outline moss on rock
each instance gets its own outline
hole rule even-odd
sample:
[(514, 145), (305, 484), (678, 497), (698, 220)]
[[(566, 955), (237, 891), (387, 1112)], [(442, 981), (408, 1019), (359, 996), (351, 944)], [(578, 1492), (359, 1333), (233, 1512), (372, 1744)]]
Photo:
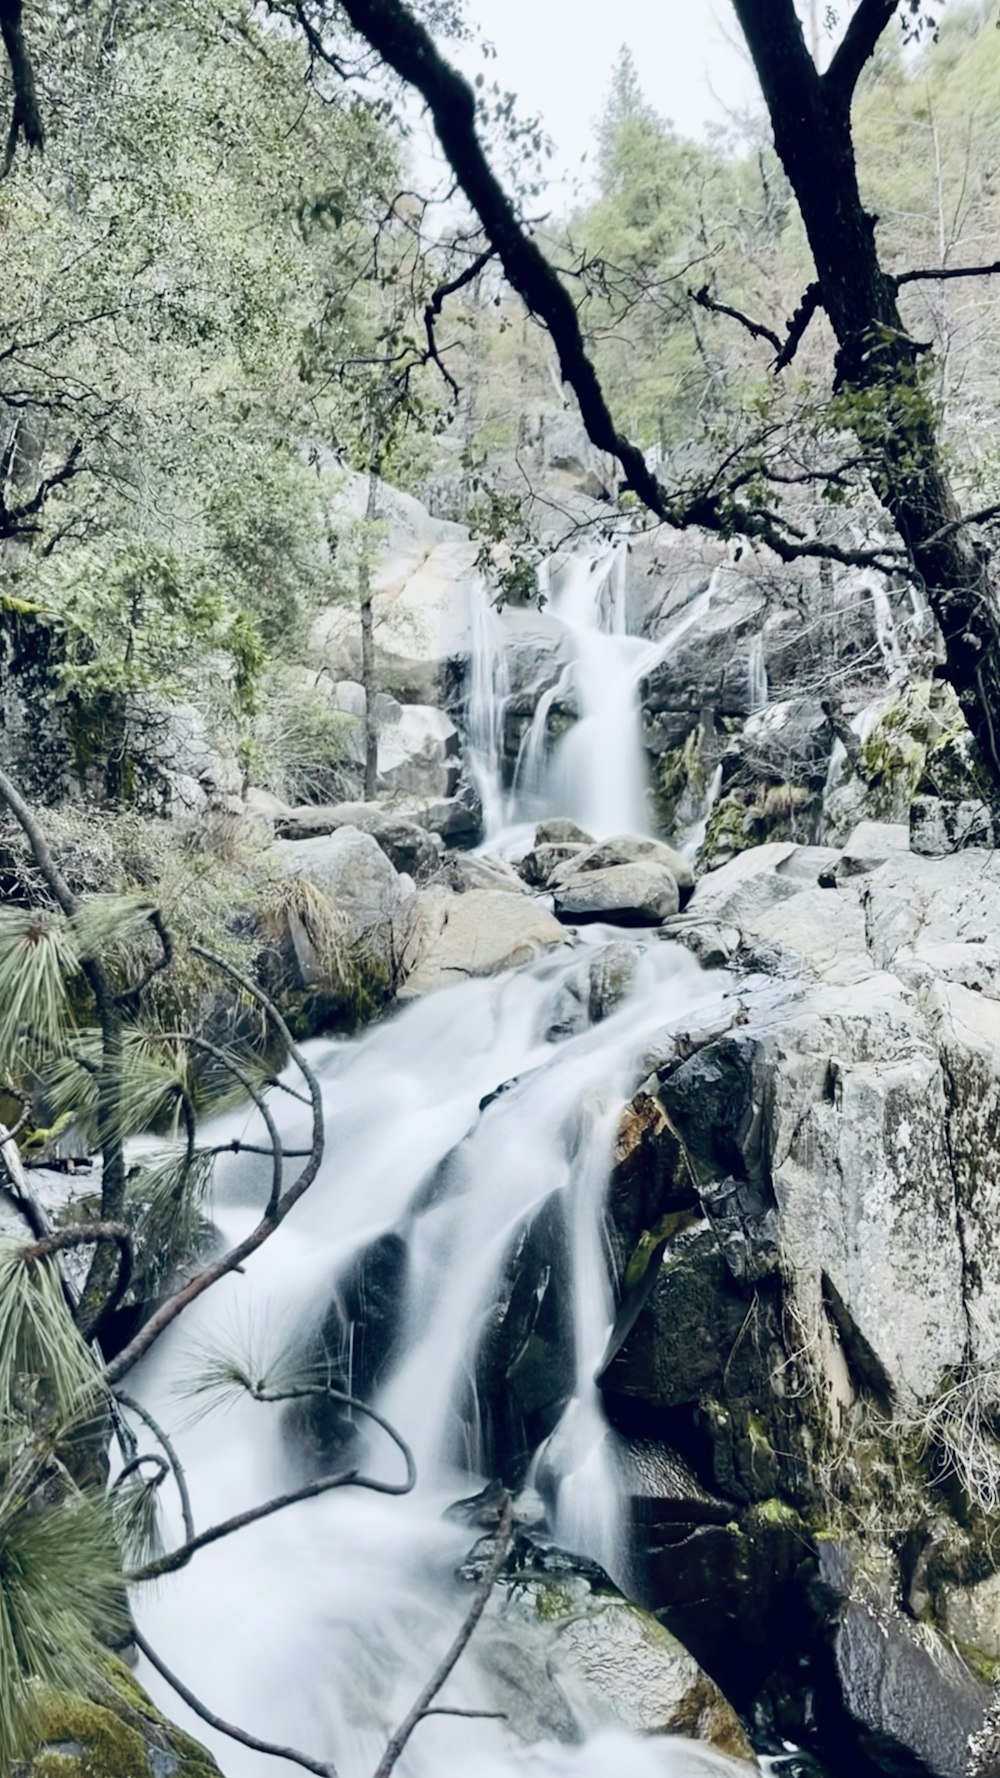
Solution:
[(65, 1693), (46, 1694), (39, 1699), (34, 1719), (35, 1747), (17, 1773), (17, 1778), (164, 1778), (169, 1771), (170, 1778), (218, 1778), (219, 1769), (207, 1750), (164, 1718), (120, 1660), (108, 1657), (88, 1696)]

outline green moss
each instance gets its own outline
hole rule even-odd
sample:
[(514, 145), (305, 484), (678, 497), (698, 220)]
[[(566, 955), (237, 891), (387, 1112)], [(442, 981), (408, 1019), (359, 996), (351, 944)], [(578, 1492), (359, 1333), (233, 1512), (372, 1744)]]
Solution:
[(731, 795), (721, 799), (716, 805), (709, 818), (701, 853), (704, 862), (721, 862), (751, 847), (754, 842), (747, 828), (747, 806), (738, 796)]
[[(41, 1749), (29, 1768), (33, 1775), (45, 1771), (46, 1762), (58, 1759), (60, 1771), (78, 1773), (81, 1778), (152, 1778), (146, 1745), (142, 1736), (110, 1710), (85, 1699), (68, 1696), (46, 1698), (39, 1707), (37, 1737)], [(71, 1756), (52, 1752), (52, 1744), (77, 1744), (82, 1751)]]
[(953, 1639), (953, 1645), (965, 1663), (976, 1676), (986, 1684), (992, 1685), (1000, 1672), (1000, 1660), (985, 1653), (972, 1645)]
[(173, 1755), (177, 1763), (176, 1778), (218, 1778), (218, 1769), (206, 1750), (162, 1715), (122, 1663), (109, 1655), (102, 1663), (101, 1677), (95, 1684), (94, 1695), (48, 1694), (38, 1700), (33, 1726), (35, 1751), (22, 1771), (26, 1778), (155, 1778), (151, 1749)]
[(795, 1509), (779, 1498), (773, 1497), (758, 1504), (752, 1509), (753, 1515), (759, 1522), (769, 1526), (779, 1526), (791, 1528), (800, 1524), (799, 1516)]

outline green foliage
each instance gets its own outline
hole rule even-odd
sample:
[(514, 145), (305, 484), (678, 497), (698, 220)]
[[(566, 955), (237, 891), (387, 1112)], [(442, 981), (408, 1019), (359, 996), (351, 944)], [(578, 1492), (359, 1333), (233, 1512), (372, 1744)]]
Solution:
[(20, 1061), (47, 1053), (62, 1043), (71, 1020), (69, 982), (79, 969), (79, 957), (66, 919), (57, 911), (5, 907), (0, 909), (0, 1067), (8, 1071)]
[(0, 1771), (7, 1772), (18, 1754), (24, 1754), (48, 1727), (46, 1704), (38, 1688), (87, 1688), (100, 1673), (100, 1639), (126, 1627), (119, 1561), (108, 1512), (104, 1505), (74, 1494), (57, 1505), (40, 1505), (7, 1492), (0, 1497)]
[(15, 1423), (24, 1418), (28, 1406), (39, 1396), (63, 1424), (74, 1422), (92, 1405), (98, 1382), (94, 1363), (67, 1310), (58, 1270), (51, 1259), (25, 1259), (25, 1244), (8, 1239), (0, 1243), (0, 1428), (4, 1437), (10, 1437)]

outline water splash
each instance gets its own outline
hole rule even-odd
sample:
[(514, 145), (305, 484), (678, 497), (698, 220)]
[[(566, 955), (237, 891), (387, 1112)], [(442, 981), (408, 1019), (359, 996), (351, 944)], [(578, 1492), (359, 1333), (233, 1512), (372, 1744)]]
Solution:
[(764, 648), (763, 636), (757, 632), (750, 640), (748, 655), (748, 695), (750, 712), (754, 713), (765, 708), (768, 702), (769, 690)]
[[(400, 1351), (376, 1403), (412, 1442), (421, 1469), (418, 1490), (403, 1501), (344, 1491), (304, 1503), (201, 1552), (188, 1569), (135, 1599), (136, 1618), (159, 1652), (218, 1712), (257, 1733), (335, 1761), (342, 1778), (368, 1778), (390, 1733), (450, 1640), (468, 1601), (451, 1577), (471, 1538), (468, 1528), (442, 1517), (444, 1505), (481, 1482), (483, 1404), (476, 1404), (476, 1348), (516, 1233), (543, 1203), (559, 1202), (568, 1234), (575, 1385), (560, 1431), (547, 1453), (559, 1531), (615, 1569), (621, 1531), (611, 1435), (602, 1420), (594, 1378), (613, 1310), (600, 1233), (604, 1188), (619, 1111), (634, 1082), (638, 1060), (667, 1027), (715, 1004), (723, 989), (683, 951), (654, 939), (639, 945), (632, 991), (606, 1019), (558, 1042), (547, 1038), (567, 989), (588, 965), (589, 949), (546, 959), (502, 980), (469, 983), (431, 997), (354, 1042), (315, 1047), (327, 1117), (329, 1157), (313, 1189), (245, 1269), (207, 1292), (160, 1341), (133, 1385), (181, 1445), (200, 1527), (293, 1485), (301, 1461), (283, 1434), (281, 1410), (245, 1403), (186, 1428), (175, 1388), (197, 1357), (251, 1325), (259, 1362), (320, 1326), (350, 1259), (390, 1229), (405, 1236), (409, 1258)], [(521, 1748), (501, 1725), (443, 1721), (420, 1726), (400, 1778), (554, 1778), (622, 1770), (655, 1778), (726, 1772), (727, 1763), (695, 1749), (603, 1735), (579, 1749)], [(216, 1219), (227, 1242), (238, 1237), (256, 1217), (267, 1179), (243, 1156), (221, 1173)], [(265, 1778), (286, 1768), (211, 1734), (145, 1670), (141, 1677), (176, 1717), (213, 1746), (230, 1778)], [(456, 1672), (448, 1701), (468, 1710), (490, 1707), (485, 1678), (472, 1660)], [(211, 1139), (253, 1136), (257, 1114), (245, 1111), (223, 1120)], [(288, 1106), (281, 1127), (290, 1146), (301, 1146), (298, 1108)], [(373, 1441), (364, 1462), (389, 1471), (394, 1453)], [(508, 1080), (515, 1083), (481, 1109), (481, 1102)]]

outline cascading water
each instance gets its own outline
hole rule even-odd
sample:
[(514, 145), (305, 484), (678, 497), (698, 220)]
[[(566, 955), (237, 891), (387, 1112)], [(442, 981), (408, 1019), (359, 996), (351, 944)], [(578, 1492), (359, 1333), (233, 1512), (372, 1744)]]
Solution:
[(470, 598), (471, 634), (470, 666), (471, 672), (467, 719), (467, 736), (470, 765), (481, 800), (484, 826), (487, 833), (498, 830), (503, 821), (503, 799), (501, 785), (501, 766), (504, 712), (509, 683), (501, 619), (491, 600), (485, 583), (478, 578), (472, 585)]
[(751, 637), (748, 660), (748, 683), (749, 705), (751, 713), (762, 710), (767, 706), (769, 695), (768, 680), (762, 635), (758, 633)]
[[(340, 1778), (365, 1778), (460, 1624), (469, 1596), (450, 1578), (475, 1534), (442, 1510), (481, 1485), (488, 1404), (476, 1398), (476, 1351), (517, 1233), (544, 1203), (559, 1206), (567, 1235), (572, 1398), (536, 1463), (557, 1538), (623, 1573), (614, 1439), (603, 1419), (594, 1380), (614, 1313), (602, 1234), (604, 1189), (619, 1112), (645, 1055), (672, 1025), (710, 1016), (727, 983), (702, 972), (684, 950), (653, 938), (636, 944), (631, 988), (607, 1018), (566, 1035), (565, 1008), (608, 932), (593, 929), (587, 943), (501, 979), (468, 983), (421, 1001), (357, 1041), (315, 1047), (326, 1113), (328, 1159), (312, 1189), (245, 1269), (205, 1293), (158, 1343), (133, 1387), (182, 1450), (199, 1529), (299, 1483), (302, 1459), (278, 1408), (246, 1401), (193, 1422), (178, 1389), (213, 1353), (242, 1340), (256, 1376), (321, 1327), (351, 1262), (387, 1234), (406, 1242), (407, 1264), (395, 1351), (373, 1404), (396, 1424), (417, 1455), (418, 1487), (404, 1499), (346, 1490), (299, 1504), (200, 1551), (188, 1568), (134, 1601), (140, 1626), (163, 1659), (220, 1715), (257, 1735), (335, 1762)], [(421, 1724), (398, 1769), (402, 1778), (617, 1778), (687, 1778), (730, 1771), (726, 1760), (676, 1741), (648, 1742), (606, 1728), (576, 1749), (544, 1743), (527, 1750), (501, 1722), (442, 1719)], [(236, 1239), (255, 1218), (269, 1186), (246, 1156), (225, 1164), (215, 1218), (226, 1241)], [(142, 1680), (215, 1751), (230, 1778), (260, 1778), (289, 1768), (211, 1732), (146, 1668)], [(491, 1709), (488, 1620), (448, 1684), (447, 1704), (471, 1710)], [(363, 1440), (366, 1470), (395, 1479), (400, 1455), (375, 1432)], [(212, 1141), (260, 1137), (256, 1113), (238, 1113), (212, 1131)], [(285, 1111), (281, 1133), (290, 1148), (303, 1146), (295, 1108)]]
[[(539, 583), (552, 616), (565, 632), (570, 656), (553, 683), (539, 691), (532, 720), (521, 744), (512, 792), (505, 797), (500, 787), (502, 711), (492, 754), (494, 784), (484, 795), (485, 845), (488, 850), (527, 833), (527, 823), (555, 815), (568, 816), (599, 838), (622, 832), (644, 834), (652, 831), (648, 803), (648, 764), (642, 742), (639, 688), (642, 679), (699, 620), (710, 604), (714, 583), (676, 612), (662, 637), (654, 642), (628, 634), (626, 603), (627, 551), (621, 546), (595, 554), (577, 553), (561, 563), (556, 574), (548, 562), (539, 571)], [(485, 732), (496, 709), (495, 680), (487, 670), (480, 642), (474, 663), (469, 716), (475, 735)], [(551, 713), (563, 700), (576, 706), (577, 719), (560, 740), (550, 741)]]

